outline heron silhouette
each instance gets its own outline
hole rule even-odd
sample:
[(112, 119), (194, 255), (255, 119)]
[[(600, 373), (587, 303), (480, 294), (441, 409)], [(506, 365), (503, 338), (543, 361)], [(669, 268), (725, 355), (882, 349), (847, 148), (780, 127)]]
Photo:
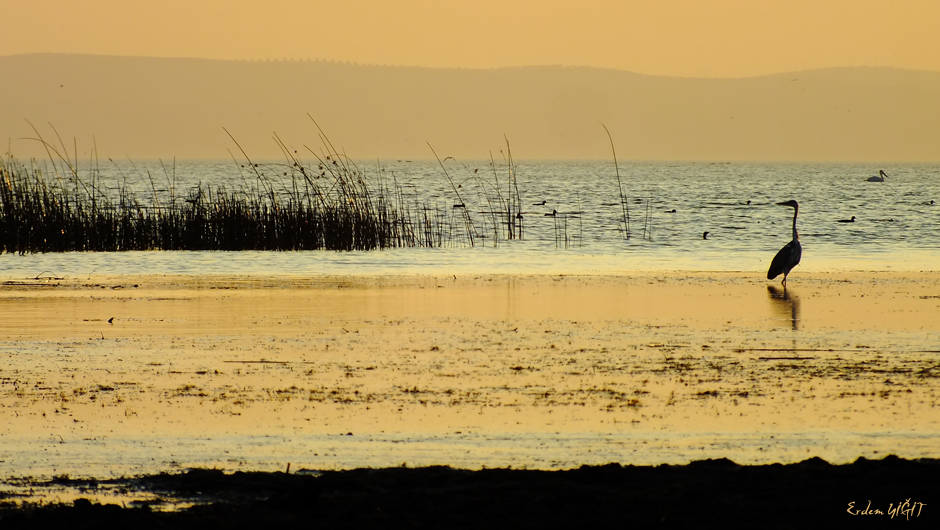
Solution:
[(802, 250), (796, 225), (799, 207), (797, 201), (792, 200), (777, 203), (777, 204), (794, 208), (792, 231), (792, 240), (776, 253), (772, 261), (767, 274), (767, 279), (770, 280), (774, 279), (782, 273), (784, 276), (782, 283), (785, 289), (786, 285), (787, 276), (794, 267), (800, 263)]
[(889, 176), (882, 170), (879, 170), (879, 175), (870, 177), (866, 180), (869, 182), (884, 182), (885, 177)]

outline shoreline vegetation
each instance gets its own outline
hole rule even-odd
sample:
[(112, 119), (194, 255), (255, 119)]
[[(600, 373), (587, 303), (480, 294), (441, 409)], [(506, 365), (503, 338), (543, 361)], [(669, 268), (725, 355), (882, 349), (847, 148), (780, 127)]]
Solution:
[(85, 178), (79, 175), (77, 151), (72, 158), (60, 137), (60, 147), (45, 141), (36, 129), (36, 139), (46, 147), (50, 164), (39, 165), (34, 159), (28, 167), (14, 159), (0, 160), (0, 252), (21, 254), (78, 251), (191, 250), (340, 250), (344, 251), (415, 247), (484, 246), (489, 233), (494, 246), (502, 239), (520, 238), (523, 233), (520, 196), (508, 144), (506, 190), (501, 190), (495, 162), (491, 161), (494, 183), (485, 182), (482, 176), (474, 178), (484, 193), (489, 208), (476, 223), (443, 161), (434, 153), (456, 200), (452, 208), (431, 205), (428, 199), (407, 194), (394, 177), (371, 179), (320, 131), (322, 147), (319, 154), (308, 147), (316, 162), (305, 162), (274, 135), (286, 159), (280, 164), (256, 164), (229, 133), (244, 159), (240, 162), (232, 155), (243, 182), (238, 187), (200, 183), (180, 193), (176, 188), (175, 167), (163, 166), (166, 190), (159, 190), (149, 170), (145, 178), (130, 162), (140, 179), (149, 184), (149, 197), (142, 197), (128, 186), (128, 174), (116, 187), (102, 181), (96, 153)]
[[(865, 528), (899, 520), (916, 528), (936, 524), (935, 498), (940, 491), (935, 478), (940, 469), (940, 461), (933, 459), (905, 460), (892, 455), (879, 460), (860, 458), (850, 464), (834, 466), (817, 457), (787, 465), (741, 466), (728, 459), (695, 460), (687, 465), (623, 466), (615, 463), (558, 471), (511, 469), (462, 470), (444, 466), (327, 471), (241, 472), (229, 474), (213, 469), (193, 469), (180, 473), (102, 480), (59, 477), (43, 483), (22, 479), (20, 488), (68, 490), (74, 501), (45, 503), (17, 502), (15, 494), (0, 494), (0, 523), (5, 528), (91, 528), (106, 522), (142, 528), (237, 528), (271, 524), (318, 523), (326, 527), (410, 527), (477, 528), (485, 526), (528, 527), (553, 524), (620, 524), (664, 527), (781, 528), (799, 524), (818, 526), (842, 523)], [(110, 497), (122, 503), (91, 501)]]
[[(364, 250), (416, 247), (449, 247), (498, 246), (502, 240), (525, 239), (525, 221), (519, 184), (508, 138), (500, 167), (490, 153), (491, 178), (465, 167), (469, 181), (477, 186), (482, 210), (474, 216), (461, 194), (461, 188), (444, 164), (453, 157), (440, 158), (428, 142), (453, 197), (446, 205), (435, 204), (399, 183), (394, 175), (381, 170), (371, 177), (341, 150), (336, 149), (317, 124), (321, 146), (318, 152), (304, 145), (315, 161), (307, 161), (274, 135), (285, 161), (278, 163), (256, 164), (226, 129), (242, 157), (241, 162), (229, 151), (242, 181), (236, 185), (199, 184), (178, 191), (175, 162), (169, 167), (160, 161), (164, 175), (142, 174), (129, 159), (132, 175), (120, 170), (121, 182), (104, 182), (95, 147), (85, 176), (80, 176), (77, 148), (72, 156), (56, 130), (58, 145), (46, 141), (34, 126), (35, 140), (43, 145), (49, 157), (44, 164), (34, 159), (27, 165), (11, 157), (0, 159), (0, 253), (35, 253), (85, 251), (105, 252), (155, 250), (225, 251)], [(580, 243), (581, 211), (548, 213), (554, 222), (553, 236), (556, 249)], [(619, 237), (630, 239), (630, 214), (612, 138), (608, 131), (619, 195), (617, 219)], [(651, 230), (651, 197), (646, 200), (645, 240)], [(568, 235), (569, 220), (578, 222), (579, 234)], [(144, 183), (144, 188), (129, 186), (128, 179)]]
[(159, 192), (149, 171), (146, 177), (152, 194), (143, 199), (128, 187), (126, 174), (115, 192), (109, 192), (110, 183), (102, 183), (96, 167), (91, 169), (89, 178), (82, 179), (74, 162), (56, 150), (64, 168), (52, 160), (52, 175), (35, 165), (25, 166), (12, 160), (0, 161), (0, 251), (23, 254), (40, 252), (162, 250), (365, 250), (404, 247), (445, 245), (446, 213), (422, 204), (406, 204), (402, 190), (394, 182), (368, 183), (359, 168), (345, 156), (332, 149), (314, 164), (305, 164), (293, 157), (283, 167), (255, 164), (249, 159), (238, 165), (244, 185), (237, 189), (201, 184), (178, 194), (173, 173), (164, 166), (167, 192)]
[(474, 220), (442, 162), (441, 167), (456, 196), (452, 210), (409, 195), (393, 178), (371, 182), (353, 161), (334, 151), (311, 165), (294, 158), (282, 165), (254, 164), (250, 159), (238, 165), (244, 185), (236, 188), (200, 184), (178, 194), (170, 170), (166, 168), (167, 193), (158, 190), (149, 172), (150, 197), (142, 198), (127, 185), (127, 175), (112, 193), (110, 183), (103, 183), (95, 169), (85, 181), (70, 162), (62, 172), (54, 163), (52, 175), (38, 167), (0, 160), (0, 252), (20, 254), (79, 251), (196, 250), (267, 250), (272, 251), (317, 250), (353, 251), (411, 247), (423, 248), (485, 245), (487, 237), (497, 246), (500, 240), (521, 237), (523, 228), (517, 189), (511, 171), (506, 199), (495, 186), (486, 196), (490, 210), (481, 213), (486, 219)]

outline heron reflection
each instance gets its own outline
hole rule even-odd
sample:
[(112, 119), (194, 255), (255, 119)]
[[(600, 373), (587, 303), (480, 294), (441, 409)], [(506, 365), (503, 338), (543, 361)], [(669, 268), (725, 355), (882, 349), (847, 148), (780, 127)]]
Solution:
[(767, 289), (776, 312), (781, 315), (783, 319), (790, 319), (792, 330), (797, 331), (798, 327), (800, 308), (800, 303), (799, 298), (794, 295), (785, 288), (781, 289), (773, 285), (768, 285)]

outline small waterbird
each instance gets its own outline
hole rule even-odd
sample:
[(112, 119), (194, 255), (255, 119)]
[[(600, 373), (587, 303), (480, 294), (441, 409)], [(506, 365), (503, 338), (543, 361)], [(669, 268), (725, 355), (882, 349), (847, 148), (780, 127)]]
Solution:
[(787, 276), (792, 269), (800, 263), (802, 251), (796, 226), (799, 207), (797, 201), (793, 200), (777, 203), (777, 204), (794, 208), (794, 212), (792, 230), (792, 240), (776, 253), (768, 270), (767, 277), (768, 280), (774, 279), (782, 273), (784, 276), (782, 283), (785, 289), (786, 285)]
[(707, 240), (708, 239), (707, 237), (709, 233), (709, 231), (705, 231), (702, 236), (703, 240)]
[(889, 176), (882, 170), (879, 170), (879, 175), (870, 177), (866, 180), (869, 182), (884, 182), (885, 177)]
[(841, 219), (836, 222), (845, 223), (852, 223), (856, 222), (856, 216), (852, 215), (851, 219)]

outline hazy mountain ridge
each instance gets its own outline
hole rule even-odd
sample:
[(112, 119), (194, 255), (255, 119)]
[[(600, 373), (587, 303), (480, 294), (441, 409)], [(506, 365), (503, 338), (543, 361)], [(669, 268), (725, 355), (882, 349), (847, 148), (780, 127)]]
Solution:
[(940, 161), (940, 73), (882, 68), (837, 68), (736, 79), (670, 78), (588, 67), (538, 66), (481, 70), (359, 65), (321, 61), (258, 62), (45, 54), (0, 57), (0, 137), (11, 138), (13, 154), (22, 157), (37, 153), (38, 144), (17, 139), (33, 135), (27, 118), (49, 139), (51, 122), (65, 138), (77, 138), (80, 153), (88, 151), (94, 135), (101, 156), (145, 158), (224, 158), (238, 149), (221, 128), (227, 128), (252, 157), (281, 157), (271, 137), (273, 131), (294, 150), (318, 147), (317, 131), (306, 115), (309, 111), (338, 147), (342, 145), (353, 158), (429, 158), (428, 140), (441, 156), (482, 159), (504, 147), (503, 135), (508, 135), (517, 158), (609, 158), (609, 146), (601, 122), (611, 130), (621, 159), (884, 161)]

